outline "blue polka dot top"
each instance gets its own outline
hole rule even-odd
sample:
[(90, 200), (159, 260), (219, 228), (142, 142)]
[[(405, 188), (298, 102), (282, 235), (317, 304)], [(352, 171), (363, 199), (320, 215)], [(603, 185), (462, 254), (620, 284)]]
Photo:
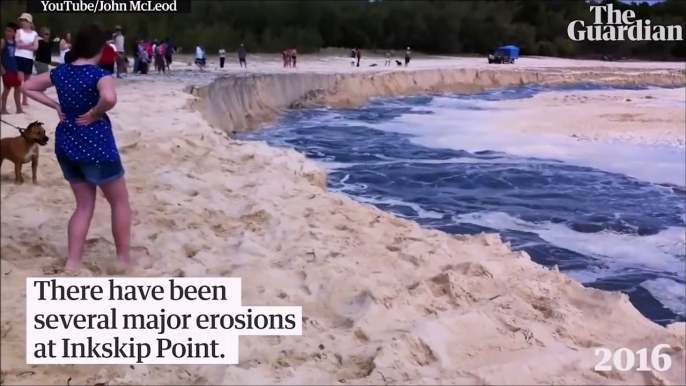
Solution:
[(120, 160), (110, 120), (105, 113), (100, 120), (89, 125), (78, 126), (75, 122), (76, 118), (84, 114), (97, 105), (99, 100), (98, 81), (105, 76), (110, 76), (109, 72), (92, 65), (82, 65), (62, 64), (51, 70), (50, 75), (51, 80), (56, 89), (60, 105), (66, 121), (58, 124), (55, 137), (55, 152), (73, 161), (89, 163), (111, 162)]

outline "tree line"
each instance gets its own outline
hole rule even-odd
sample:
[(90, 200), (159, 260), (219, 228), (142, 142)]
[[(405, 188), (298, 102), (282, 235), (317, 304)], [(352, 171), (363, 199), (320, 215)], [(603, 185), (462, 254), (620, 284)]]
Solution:
[[(686, 59), (686, 46), (685, 42), (574, 42), (567, 37), (567, 26), (573, 20), (584, 20), (591, 23), (593, 19), (587, 0), (434, 1), (380, 0), (318, 1), (296, 0), (271, 1), (259, 0), (229, 1), (212, 1), (192, 0), (191, 14), (131, 14), (45, 13), (33, 15), (36, 28), (49, 27), (56, 36), (75, 30), (84, 23), (95, 21), (110, 29), (119, 24), (125, 29), (129, 43), (138, 38), (170, 38), (177, 45), (188, 51), (197, 44), (201, 44), (211, 53), (223, 47), (230, 52), (242, 42), (250, 52), (279, 52), (292, 46), (302, 53), (313, 53), (325, 47), (358, 47), (367, 51), (403, 50), (409, 46), (416, 52), (435, 54), (488, 54), (500, 45), (514, 44), (520, 47), (522, 55), (532, 55), (589, 58), (605, 56), (663, 60)], [(651, 20), (653, 25), (680, 25), (686, 30), (686, 0), (666, 0), (660, 3), (627, 3), (607, 0), (602, 4), (613, 3), (618, 10), (633, 9), (638, 19)], [(3, 24), (14, 19), (26, 9), (26, 1), (2, 0), (0, 14)]]

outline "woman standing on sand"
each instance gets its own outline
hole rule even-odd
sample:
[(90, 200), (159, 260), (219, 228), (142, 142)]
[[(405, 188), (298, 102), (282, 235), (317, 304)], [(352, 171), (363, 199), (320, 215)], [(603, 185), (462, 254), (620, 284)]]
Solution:
[[(112, 228), (118, 261), (126, 266), (130, 265), (131, 211), (123, 168), (117, 148), (110, 120), (106, 113), (114, 107), (117, 101), (114, 79), (108, 72), (97, 67), (103, 49), (107, 40), (105, 34), (98, 26), (93, 24), (83, 27), (76, 35), (68, 62), (25, 82), (22, 89), (31, 99), (56, 110), (60, 121), (56, 130), (55, 153), (65, 179), (69, 182), (76, 201), (76, 208), (68, 224), (68, 258), (65, 269), (72, 270), (78, 268), (82, 260), (85, 241), (94, 211), (96, 199), (96, 187), (100, 187), (111, 207), (112, 215)], [(60, 104), (47, 96), (44, 91), (55, 86)]]
[[(18, 70), (22, 74), (25, 81), (29, 79), (33, 72), (35, 52), (38, 47), (38, 35), (33, 29), (32, 15), (25, 13), (19, 17), (20, 30), (19, 28), (16, 32), (15, 40), (16, 44), (15, 55), (15, 60)], [(22, 100), (22, 106), (28, 106), (28, 102), (26, 94), (24, 94)]]
[(37, 75), (39, 75), (48, 71), (49, 71), (51, 60), (52, 62), (52, 54), (51, 50), (53, 42), (50, 38), (50, 31), (47, 27), (42, 27), (39, 31), (38, 43), (38, 47), (36, 51), (34, 65)]

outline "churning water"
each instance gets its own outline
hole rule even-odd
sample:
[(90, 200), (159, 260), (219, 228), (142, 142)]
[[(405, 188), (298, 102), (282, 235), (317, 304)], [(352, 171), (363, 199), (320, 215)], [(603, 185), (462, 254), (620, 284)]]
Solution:
[[(319, 109), (291, 112), (271, 127), (244, 136), (240, 139), (265, 140), (273, 145), (293, 147), (327, 166), (330, 189), (429, 227), (450, 233), (471, 234), (496, 231), (517, 250), (526, 250), (536, 262), (548, 266), (558, 265), (561, 271), (591, 287), (625, 292), (644, 315), (661, 324), (685, 320), (685, 264), (686, 234), (685, 151), (683, 147), (641, 145), (622, 143), (581, 142), (559, 136), (507, 134), (485, 130), (479, 125), (499, 113), (498, 100), (529, 97), (549, 89), (528, 86), (469, 95), (420, 96), (375, 100), (361, 109)], [(598, 88), (578, 85), (574, 90)]]

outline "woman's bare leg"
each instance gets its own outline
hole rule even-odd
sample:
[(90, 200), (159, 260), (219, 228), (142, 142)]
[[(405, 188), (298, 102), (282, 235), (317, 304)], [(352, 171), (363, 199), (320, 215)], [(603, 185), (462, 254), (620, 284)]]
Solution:
[(130, 253), (132, 213), (130, 206), (128, 192), (124, 176), (116, 180), (101, 186), (103, 192), (111, 207), (112, 219), (112, 230), (119, 262), (125, 265), (131, 265)]
[(76, 202), (76, 208), (68, 224), (68, 259), (66, 265), (66, 270), (72, 270), (78, 268), (82, 261), (84, 245), (95, 207), (96, 195), (96, 191), (95, 187), (84, 182), (79, 183), (70, 183)]

